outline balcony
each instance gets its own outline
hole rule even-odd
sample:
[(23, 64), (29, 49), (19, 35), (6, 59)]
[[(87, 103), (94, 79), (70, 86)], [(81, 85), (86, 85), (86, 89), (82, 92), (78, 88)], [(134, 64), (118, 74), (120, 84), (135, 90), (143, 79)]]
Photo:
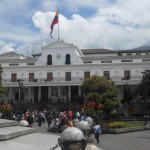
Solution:
[[(65, 85), (63, 86), (70, 85), (81, 85), (84, 79), (83, 77), (72, 77), (71, 80), (66, 80), (66, 78), (64, 77), (54, 77), (50, 80), (49, 80), (45, 78), (33, 78), (35, 79), (24, 78), (22, 79), (24, 83), (24, 86), (51, 86), (49, 85), (54, 86), (56, 86), (61, 85), (61, 86)], [(117, 85), (122, 85), (127, 83), (130, 84), (139, 84), (141, 81), (142, 77), (140, 76), (134, 76), (126, 77), (126, 78), (123, 76), (110, 76), (109, 78), (113, 80)], [(6, 78), (8, 79), (2, 79), (2, 84), (7, 87), (16, 87), (18, 86), (18, 82), (16, 81), (19, 79), (13, 80), (13, 83), (11, 78)]]
[[(78, 77), (73, 77), (69, 80), (68, 78), (67, 81), (65, 77), (54, 77), (56, 78), (52, 77), (54, 78), (48, 80), (47, 78), (33, 78), (35, 79), (24, 78), (22, 79), (24, 84), (24, 86), (51, 86), (49, 85), (54, 86), (62, 85), (61, 86), (65, 85), (63, 86), (70, 85), (81, 85), (83, 80), (82, 78)], [(18, 82), (16, 81), (19, 79), (15, 79), (15, 81), (13, 78), (13, 83), (11, 78), (6, 78), (8, 79), (2, 79), (2, 84), (7, 87), (16, 87), (18, 86)]]

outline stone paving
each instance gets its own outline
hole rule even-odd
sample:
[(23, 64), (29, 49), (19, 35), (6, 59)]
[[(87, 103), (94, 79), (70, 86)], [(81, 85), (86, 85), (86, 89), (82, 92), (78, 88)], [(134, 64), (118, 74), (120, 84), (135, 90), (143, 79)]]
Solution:
[[(150, 150), (150, 130), (143, 130), (145, 131), (132, 132), (120, 134), (102, 134), (100, 137), (100, 143), (98, 144), (96, 144), (96, 146), (101, 148), (105, 150)], [(43, 124), (42, 127), (38, 127), (36, 122), (34, 125), (34, 126), (37, 132), (47, 134), (52, 134), (60, 136), (60, 134), (53, 133), (49, 132), (47, 132), (47, 123)], [(93, 134), (92, 136), (94, 136)]]
[[(42, 127), (38, 127), (36, 122), (34, 125), (34, 128), (32, 128), (24, 126), (18, 126), (18, 123), (15, 121), (9, 121), (4, 119), (0, 119), (1, 128), (0, 129), (0, 140), (1, 138), (0, 145), (0, 150), (45, 150), (56, 149), (57, 148), (54, 148), (58, 143), (58, 139), (60, 136), (60, 134), (53, 134), (49, 132), (47, 132), (47, 126), (45, 123)], [(86, 150), (103, 150), (99, 148), (93, 143), (88, 143), (87, 147), (86, 145)], [(32, 130), (35, 132), (28, 132), (28, 134), (25, 133), (30, 130)], [(58, 146), (57, 149), (57, 150), (61, 150), (60, 146), (59, 148)], [(14, 123), (16, 124), (12, 124), (12, 122)], [(2, 137), (4, 136), (5, 138)], [(45, 133), (47, 134), (44, 134)]]
[[(53, 133), (51, 132), (47, 132), (47, 127), (48, 127), (47, 123), (44, 124), (40, 127), (39, 128), (36, 122), (33, 127), (35, 128), (36, 132), (8, 140), (4, 141), (0, 141), (0, 150), (48, 150), (56, 145), (59, 137), (60, 137), (61, 134)], [(150, 150), (150, 130), (142, 130), (144, 131), (132, 132), (120, 134), (102, 134), (100, 137), (100, 143), (98, 144), (97, 145), (95, 141), (96, 146), (105, 150)], [(60, 150), (60, 147), (59, 147), (55, 150)], [(94, 137), (94, 135), (91, 136)]]
[(134, 132), (119, 134), (105, 134), (101, 135), (100, 139), (100, 145), (99, 143), (98, 148), (99, 146), (105, 150), (150, 150), (150, 132), (149, 130), (146, 130), (142, 131)]

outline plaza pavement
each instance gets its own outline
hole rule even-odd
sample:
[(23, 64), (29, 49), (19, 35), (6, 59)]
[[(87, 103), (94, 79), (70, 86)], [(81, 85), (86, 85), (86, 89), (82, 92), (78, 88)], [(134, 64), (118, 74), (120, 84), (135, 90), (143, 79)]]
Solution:
[[(58, 146), (58, 139), (60, 136), (60, 134), (49, 134), (47, 131), (47, 126), (45, 123), (42, 127), (38, 127), (37, 124), (38, 123), (35, 123), (34, 128), (32, 128), (24, 126), (26, 121), (22, 120), (23, 123), (22, 124), (23, 126), (18, 126), (18, 122), (17, 121), (2, 119), (0, 119), (0, 150), (45, 150), (56, 149), (56, 143)], [(97, 147), (92, 143), (88, 143), (86, 149), (87, 150), (98, 150), (96, 149), (102, 150)], [(57, 146), (57, 150), (61, 150), (61, 148)], [(46, 133), (48, 134), (43, 134)]]
[[(142, 131), (132, 132), (120, 134), (102, 134), (100, 137), (100, 143), (98, 144), (97, 145), (95, 141), (96, 146), (105, 150), (150, 150), (150, 130), (146, 130)], [(47, 123), (44, 124), (40, 127), (37, 126), (37, 122), (36, 124), (35, 122), (34, 127), (35, 128), (37, 133), (41, 133), (45, 134), (56, 135), (60, 136), (61, 134), (54, 133), (50, 132), (47, 132)], [(93, 134), (92, 136), (94, 136)]]

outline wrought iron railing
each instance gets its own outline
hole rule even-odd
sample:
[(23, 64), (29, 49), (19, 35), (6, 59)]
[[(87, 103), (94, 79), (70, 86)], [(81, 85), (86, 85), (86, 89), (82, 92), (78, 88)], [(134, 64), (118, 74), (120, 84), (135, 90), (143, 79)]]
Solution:
[[(42, 82), (53, 82), (57, 83), (62, 82), (82, 82), (84, 79), (84, 77), (73, 77), (69, 78), (61, 77), (53, 77), (52, 79), (42, 78), (36, 78), (32, 79), (26, 78), (21, 78), (21, 81), (22, 79), (24, 83), (33, 82), (33, 83), (36, 82), (34, 83), (39, 82), (37, 83)], [(128, 77), (120, 76), (111, 76), (108, 78), (114, 81), (114, 82), (133, 81), (139, 81), (143, 78), (140, 76), (132, 76)], [(13, 83), (18, 82), (19, 79), (20, 81), (20, 78), (15, 79), (9, 78), (4, 78), (6, 79), (2, 79), (2, 83)]]

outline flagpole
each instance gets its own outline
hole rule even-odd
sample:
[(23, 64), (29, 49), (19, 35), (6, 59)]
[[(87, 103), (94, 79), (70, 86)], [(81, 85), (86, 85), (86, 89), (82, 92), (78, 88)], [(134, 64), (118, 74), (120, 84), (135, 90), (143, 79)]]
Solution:
[(60, 40), (59, 35), (59, 6), (58, 9), (58, 42)]

